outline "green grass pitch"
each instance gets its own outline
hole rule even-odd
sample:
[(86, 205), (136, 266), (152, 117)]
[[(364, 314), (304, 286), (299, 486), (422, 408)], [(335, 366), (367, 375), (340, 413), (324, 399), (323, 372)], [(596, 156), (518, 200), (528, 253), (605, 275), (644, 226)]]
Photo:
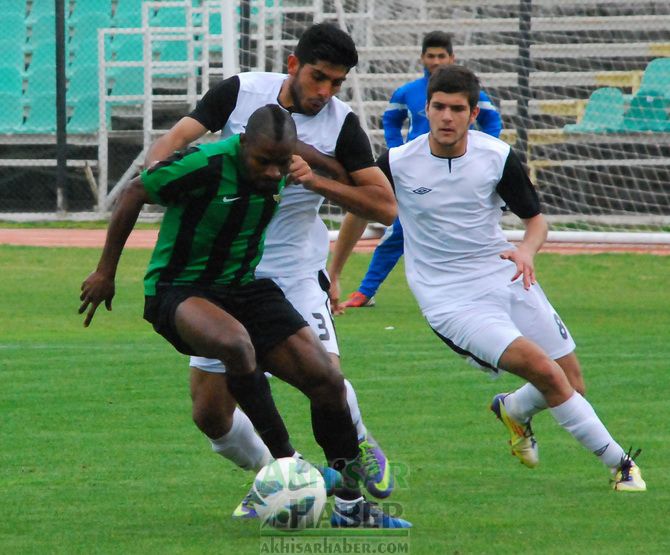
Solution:
[[(575, 337), (586, 376), (589, 398), (613, 434), (624, 446), (643, 447), (640, 463), (650, 491), (644, 494), (616, 494), (608, 488), (608, 472), (554, 423), (547, 412), (535, 418), (542, 462), (536, 470), (526, 469), (507, 453), (506, 432), (487, 409), (492, 394), (515, 387), (520, 382), (508, 375), (495, 382), (462, 362), (442, 345), (423, 321), (398, 267), (378, 295), (376, 308), (352, 310), (337, 319), (344, 371), (357, 388), (365, 421), (397, 466), (399, 487), (392, 497), (393, 508), (414, 522), (408, 545), (412, 554), (670, 553), (670, 536), (668, 532), (670, 412), (668, 397), (670, 346), (670, 314), (669, 259), (644, 255), (542, 256), (537, 259), (539, 280)], [(194, 553), (252, 554), (261, 552), (258, 522), (234, 522), (229, 514), (245, 493), (251, 476), (215, 455), (190, 420), (187, 362), (142, 320), (142, 278), (149, 252), (129, 249), (122, 258), (112, 313), (100, 308), (89, 330), (77, 313), (79, 285), (97, 261), (99, 250), (0, 247), (0, 553)], [(273, 380), (273, 390), (297, 448), (314, 461), (322, 458), (311, 436), (306, 400), (285, 385)], [(351, 291), (364, 271), (370, 256), (355, 254), (343, 284), (343, 294)]]

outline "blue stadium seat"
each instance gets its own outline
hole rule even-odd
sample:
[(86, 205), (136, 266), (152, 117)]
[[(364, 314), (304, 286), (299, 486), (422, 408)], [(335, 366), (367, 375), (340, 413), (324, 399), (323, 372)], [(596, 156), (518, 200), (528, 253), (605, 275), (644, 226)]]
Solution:
[(22, 133), (54, 133), (56, 126), (56, 97), (55, 93), (43, 93), (35, 96), (27, 103), (28, 111), (25, 121), (18, 131)]
[(13, 94), (6, 92), (0, 92), (0, 106), (2, 106), (2, 110), (0, 110), (0, 134), (11, 134), (19, 131), (23, 122), (23, 107), (20, 95)]
[(153, 27), (185, 27), (186, 23), (186, 15), (184, 7), (179, 8), (161, 7), (150, 19), (149, 24)]
[(118, 0), (114, 14), (113, 19), (114, 24), (116, 27), (129, 28), (141, 27), (142, 19), (142, 0)]
[(15, 95), (21, 95), (23, 88), (23, 80), (20, 69), (18, 67), (8, 66), (0, 66), (0, 92)]
[(638, 132), (645, 132), (649, 131), (658, 132), (670, 132), (670, 100), (660, 91), (648, 89), (638, 91), (632, 99), (629, 108), (625, 111), (623, 126), (627, 131)]
[(118, 61), (141, 61), (143, 58), (143, 36), (138, 34), (134, 34), (130, 35), (115, 35), (112, 45), (112, 50), (114, 54), (114, 59)]
[(52, 66), (49, 71), (47, 67), (43, 70), (37, 71), (27, 77), (26, 88), (24, 94), (24, 98), (30, 103), (37, 97), (44, 94), (56, 94), (56, 72), (54, 67)]
[[(69, 45), (70, 59), (70, 67), (73, 71), (78, 67), (97, 63), (98, 57), (98, 46), (97, 37), (90, 37), (80, 42)], [(106, 35), (105, 42), (105, 60), (112, 60), (112, 50), (110, 37)]]
[(579, 123), (565, 125), (564, 130), (569, 133), (598, 133), (619, 132), (623, 130), (624, 108), (625, 99), (621, 90), (613, 87), (604, 87), (595, 90), (591, 95), (588, 101), (583, 118)]
[(23, 19), (25, 19), (27, 14), (27, 5), (26, 0), (4, 0), (2, 4), (3, 14), (15, 14), (19, 15)]
[(98, 131), (99, 127), (99, 114), (98, 110), (99, 102), (98, 94), (90, 94), (80, 98), (77, 102), (72, 104), (73, 111), (70, 119), (67, 124), (67, 133), (83, 134), (94, 133)]
[(98, 28), (108, 28), (112, 26), (111, 15), (100, 13), (88, 13), (71, 23), (72, 33), (71, 43), (75, 44), (91, 38), (97, 38)]

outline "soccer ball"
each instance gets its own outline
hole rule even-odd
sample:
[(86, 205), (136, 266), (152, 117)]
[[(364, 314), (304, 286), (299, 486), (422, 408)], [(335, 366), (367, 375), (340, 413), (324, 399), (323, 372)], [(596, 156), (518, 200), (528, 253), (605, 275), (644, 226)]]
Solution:
[(254, 507), (263, 525), (267, 525), (280, 529), (301, 529), (317, 525), (325, 507), (326, 499), (326, 491), (324, 479), (316, 468), (304, 460), (288, 457), (275, 460), (261, 469), (254, 480), (253, 489)]

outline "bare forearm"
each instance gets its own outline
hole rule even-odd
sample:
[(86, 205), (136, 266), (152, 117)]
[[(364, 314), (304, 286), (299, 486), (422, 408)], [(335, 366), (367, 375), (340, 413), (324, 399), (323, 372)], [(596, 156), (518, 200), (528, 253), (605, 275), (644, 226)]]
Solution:
[(338, 238), (334, 246), (331, 260), (328, 273), (336, 278), (340, 276), (345, 264), (358, 241), (361, 237), (366, 228), (368, 221), (365, 219), (351, 213), (347, 213), (344, 218), (338, 234)]
[(391, 190), (375, 184), (368, 185), (350, 186), (322, 176), (315, 176), (309, 188), (325, 197), (346, 210), (362, 218), (390, 225), (397, 215), (397, 205)]
[(532, 254), (536, 254), (541, 248), (547, 238), (548, 230), (548, 226), (546, 220), (543, 215), (540, 214), (535, 217), (523, 220), (526, 228), (522, 242), (519, 246), (522, 246)]
[(117, 204), (112, 214), (108, 228), (104, 247), (96, 270), (112, 278), (115, 276), (122, 251), (131, 232), (136, 222), (143, 205), (146, 199), (144, 191), (138, 178), (135, 178), (128, 186), (120, 196)]

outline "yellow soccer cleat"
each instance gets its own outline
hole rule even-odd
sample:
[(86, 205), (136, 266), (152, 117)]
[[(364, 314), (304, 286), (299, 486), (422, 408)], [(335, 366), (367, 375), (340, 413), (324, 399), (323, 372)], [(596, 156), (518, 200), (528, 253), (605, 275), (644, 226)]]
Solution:
[(491, 404), (490, 409), (496, 416), (507, 428), (512, 436), (509, 442), (512, 449), (512, 454), (518, 458), (524, 465), (530, 468), (536, 467), (539, 462), (539, 456), (537, 443), (532, 430), (530, 420), (526, 423), (519, 423), (510, 416), (505, 409), (504, 400), (508, 393), (503, 393), (495, 396)]
[(619, 467), (615, 470), (614, 477), (611, 479), (612, 487), (615, 491), (634, 492), (639, 492), (646, 491), (646, 484), (641, 475), (640, 468), (635, 464), (634, 460), (639, 454), (641, 450), (638, 449), (636, 453), (631, 457), (630, 452), (632, 449), (623, 457)]

